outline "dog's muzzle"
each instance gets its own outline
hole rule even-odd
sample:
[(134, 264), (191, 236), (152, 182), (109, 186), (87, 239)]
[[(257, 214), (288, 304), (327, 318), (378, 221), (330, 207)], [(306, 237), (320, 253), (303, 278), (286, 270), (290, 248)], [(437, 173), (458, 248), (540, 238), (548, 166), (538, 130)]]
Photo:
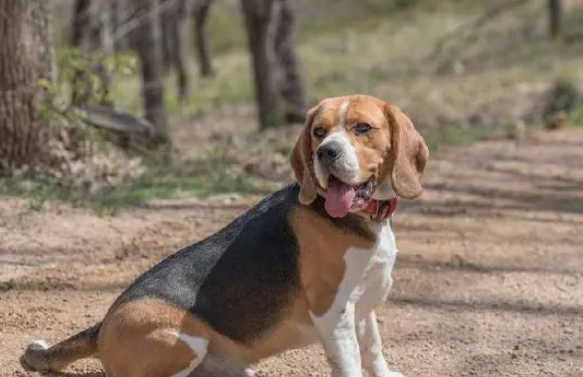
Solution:
[(319, 161), (327, 167), (329, 168), (333, 166), (335, 162), (341, 158), (343, 153), (342, 146), (337, 142), (330, 142), (320, 146), (316, 151), (316, 154)]

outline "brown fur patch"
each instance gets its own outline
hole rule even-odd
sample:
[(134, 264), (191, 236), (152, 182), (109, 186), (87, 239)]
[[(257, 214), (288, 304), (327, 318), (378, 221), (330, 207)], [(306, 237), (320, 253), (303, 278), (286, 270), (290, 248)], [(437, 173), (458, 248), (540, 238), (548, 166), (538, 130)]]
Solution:
[(105, 320), (98, 340), (99, 356), (109, 376), (168, 377), (188, 367), (197, 356), (193, 350), (177, 338), (172, 332), (178, 332), (190, 336), (203, 338), (209, 340), (208, 353), (214, 360), (223, 359), (233, 366), (233, 370), (244, 367), (265, 358), (305, 344), (299, 326), (311, 326), (311, 320), (309, 316), (307, 301), (301, 296), (298, 297), (289, 314), (273, 331), (249, 346), (236, 342), (217, 332), (188, 311), (175, 307), (168, 303), (157, 299), (146, 299), (129, 302), (115, 309)]
[(350, 248), (371, 249), (375, 242), (373, 238), (363, 237), (349, 231), (340, 229), (333, 222), (307, 207), (298, 206), (290, 217), (290, 222), (299, 242), (300, 252), (300, 268), (302, 288), (310, 311), (314, 314), (320, 316), (324, 314), (330, 309), (338, 291), (339, 286), (344, 276), (346, 268), (344, 257), (345, 252)]
[(173, 332), (177, 332), (192, 336), (209, 339), (209, 331), (203, 324), (187, 312), (160, 300), (146, 299), (127, 303), (117, 308), (107, 316), (103, 324), (99, 335), (98, 344), (99, 356), (108, 375), (115, 376), (157, 377), (170, 376), (188, 367), (191, 362), (198, 356), (191, 348), (180, 340)]
[(429, 149), (424, 139), (418, 132), (409, 118), (397, 106), (385, 104), (385, 112), (391, 126), (392, 137), (392, 144), (391, 152), (393, 164), (391, 172), (391, 179), (394, 190), (400, 196), (408, 199), (412, 199), (416, 198), (422, 194), (423, 188), (420, 179), (425, 169), (429, 156)]

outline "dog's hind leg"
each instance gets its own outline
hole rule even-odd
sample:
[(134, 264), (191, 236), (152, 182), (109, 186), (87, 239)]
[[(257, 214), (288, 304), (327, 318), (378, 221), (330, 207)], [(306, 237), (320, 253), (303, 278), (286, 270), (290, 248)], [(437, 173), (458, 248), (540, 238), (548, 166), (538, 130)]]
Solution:
[(21, 358), (21, 363), (25, 369), (30, 369), (38, 371), (59, 371), (63, 369), (68, 365), (76, 360), (89, 357), (96, 353), (97, 349), (97, 338), (101, 324), (98, 324), (79, 333), (51, 347), (41, 340), (31, 343), (27, 348)]
[(197, 376), (198, 370), (207, 355), (209, 341), (203, 336), (193, 333), (187, 333), (184, 329), (167, 327), (150, 328), (150, 324), (123, 325), (110, 332), (115, 325), (109, 322), (104, 336), (100, 339), (99, 348), (100, 358), (109, 377), (182, 377)]
[(200, 321), (183, 309), (174, 306), (164, 301), (153, 299), (143, 299), (134, 301), (121, 305), (109, 314), (104, 321), (100, 332), (98, 341), (99, 357), (109, 377), (181, 377), (196, 376), (201, 365), (207, 357), (211, 340), (211, 331)]

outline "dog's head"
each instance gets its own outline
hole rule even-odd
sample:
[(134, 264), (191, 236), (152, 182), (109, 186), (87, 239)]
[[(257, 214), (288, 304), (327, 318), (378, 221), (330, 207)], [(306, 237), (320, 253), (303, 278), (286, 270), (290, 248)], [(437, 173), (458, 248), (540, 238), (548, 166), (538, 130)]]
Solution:
[(326, 199), (326, 210), (332, 217), (344, 217), (350, 212), (356, 212), (364, 208), (371, 199), (387, 200), (397, 196), (409, 199), (417, 198), (423, 190), (420, 180), (429, 156), (429, 150), (422, 136), (418, 133), (410, 119), (398, 107), (364, 94), (326, 99), (309, 111), (304, 129), (300, 135), (291, 156), (291, 164), (295, 175), (301, 186), (299, 197), (300, 203), (306, 205), (314, 201), (319, 194)]

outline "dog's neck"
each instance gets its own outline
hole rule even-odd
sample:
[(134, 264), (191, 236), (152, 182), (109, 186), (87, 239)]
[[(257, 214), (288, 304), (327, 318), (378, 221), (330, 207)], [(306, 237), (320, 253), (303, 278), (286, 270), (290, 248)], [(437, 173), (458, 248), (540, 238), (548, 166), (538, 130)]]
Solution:
[[(390, 219), (398, 203), (398, 198), (391, 211), (386, 212), (381, 219), (372, 217), (372, 212), (359, 211), (350, 213), (343, 218), (334, 218), (328, 215), (324, 207), (325, 200), (320, 194), (310, 206), (310, 208), (321, 216), (332, 222), (337, 226), (343, 230), (371, 240), (376, 240), (379, 235), (381, 230), (386, 227), (391, 226)], [(390, 201), (394, 199), (383, 201), (371, 200), (379, 203), (374, 203), (375, 208), (386, 208)], [(367, 210), (372, 211), (372, 206)], [(379, 212), (374, 212), (375, 216)]]

